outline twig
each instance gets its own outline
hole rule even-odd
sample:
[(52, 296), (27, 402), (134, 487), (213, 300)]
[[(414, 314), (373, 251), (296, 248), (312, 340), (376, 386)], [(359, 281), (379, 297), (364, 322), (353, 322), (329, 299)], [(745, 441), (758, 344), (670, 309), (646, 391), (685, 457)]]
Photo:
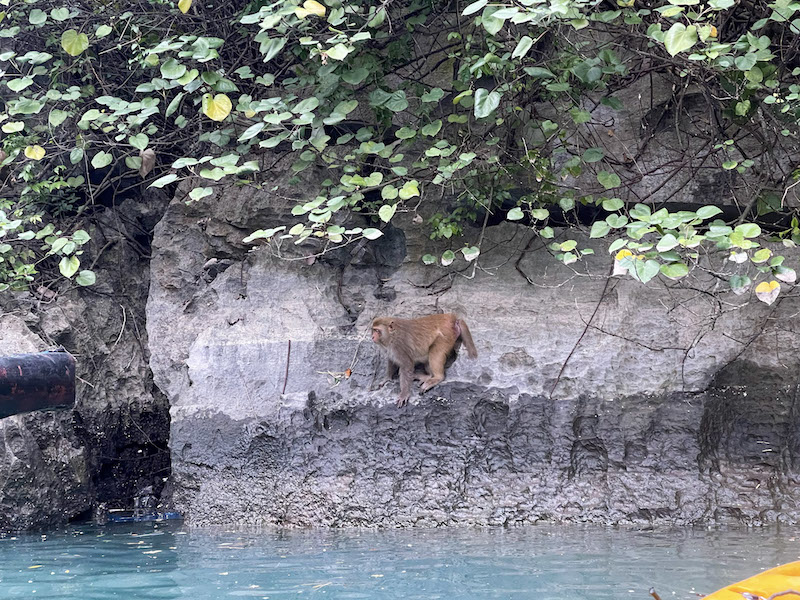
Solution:
[(288, 380), (289, 368), (290, 357), (291, 351), (291, 340), (288, 340), (287, 357), (286, 363), (285, 376), (282, 392), (282, 394), (285, 394), (285, 391)]
[(605, 283), (603, 290), (592, 314), (586, 324), (581, 334), (567, 357), (562, 365), (555, 381), (551, 389), (549, 397), (552, 399), (554, 391), (559, 383), (569, 361), (575, 352), (588, 331), (592, 322), (598, 311), (605, 297), (612, 279), (610, 270)]
[(127, 321), (127, 316), (126, 311), (124, 306), (120, 304), (120, 308), (122, 309), (123, 322), (118, 336), (116, 340), (112, 346), (112, 349), (116, 347), (120, 341), (122, 336), (124, 332)]

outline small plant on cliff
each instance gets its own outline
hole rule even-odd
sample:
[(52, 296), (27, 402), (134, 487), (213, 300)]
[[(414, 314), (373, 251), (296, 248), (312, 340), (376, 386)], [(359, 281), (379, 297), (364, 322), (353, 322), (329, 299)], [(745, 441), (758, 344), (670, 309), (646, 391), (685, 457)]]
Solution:
[[(731, 0), (676, 0), (655, 2), (562, 0), (456, 4), (432, 0), (225, 2), (140, 0), (129, 4), (0, 0), (0, 63), (3, 69), (2, 156), (9, 220), (15, 227), (0, 230), (5, 237), (5, 284), (27, 282), (40, 260), (58, 253), (61, 273), (70, 278), (79, 271), (82, 235), (62, 236), (29, 228), (34, 206), (69, 206), (78, 211), (123, 187), (172, 187), (182, 179), (194, 182), (186, 201), (202, 202), (222, 179), (257, 185), (259, 179), (257, 153), (267, 150), (296, 174), (318, 166), (329, 174), (319, 189), (305, 189), (288, 222), (273, 223), (245, 239), (284, 242), (320, 241), (320, 252), (361, 239), (376, 239), (399, 212), (412, 213), (418, 222), (427, 216), (432, 236), (451, 240), (453, 246), (440, 256), (425, 255), (425, 263), (477, 260), (482, 242), (461, 237), (465, 223), (495, 211), (527, 224), (567, 266), (593, 253), (576, 239), (556, 240), (555, 225), (583, 222), (569, 217), (592, 207), (589, 237), (609, 239), (617, 271), (645, 282), (657, 276), (678, 280), (698, 268), (725, 282), (733, 293), (745, 293), (754, 283), (757, 297), (768, 303), (797, 278), (777, 249), (800, 242), (798, 227), (785, 207), (796, 178), (781, 162), (794, 155), (800, 95), (796, 34), (800, 32), (799, 6), (784, 0), (741, 5)], [(651, 177), (655, 191), (695, 164), (726, 177), (744, 176), (723, 201), (682, 211), (653, 206), (632, 192), (637, 181)], [(643, 78), (673, 87), (668, 101), (652, 107), (638, 148), (608, 144), (615, 123), (628, 111), (617, 92)], [(662, 127), (675, 127), (676, 146), (663, 164), (641, 163), (647, 145)], [(687, 127), (683, 116), (690, 99), (711, 116), (702, 126)], [(770, 247), (757, 219), (767, 213), (777, 214), (777, 245)], [(369, 217), (372, 222), (347, 220), (350, 213)], [(81, 284), (94, 278), (84, 270)]]

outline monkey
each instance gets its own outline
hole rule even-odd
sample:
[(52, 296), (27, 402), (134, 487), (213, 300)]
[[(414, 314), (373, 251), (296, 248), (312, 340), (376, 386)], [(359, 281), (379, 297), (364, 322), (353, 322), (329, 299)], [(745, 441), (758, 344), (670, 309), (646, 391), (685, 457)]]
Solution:
[[(388, 354), (387, 383), (399, 370), (400, 386), (400, 394), (397, 401), (398, 408), (404, 406), (409, 399), (412, 380), (417, 379), (421, 381), (420, 392), (426, 392), (444, 380), (446, 359), (450, 355), (458, 350), (462, 342), (467, 349), (469, 357), (473, 359), (477, 358), (478, 353), (466, 322), (452, 313), (430, 315), (414, 319), (401, 319), (394, 317), (376, 317), (372, 323), (372, 341), (386, 349)], [(415, 363), (426, 363), (428, 372), (424, 375), (414, 375)]]

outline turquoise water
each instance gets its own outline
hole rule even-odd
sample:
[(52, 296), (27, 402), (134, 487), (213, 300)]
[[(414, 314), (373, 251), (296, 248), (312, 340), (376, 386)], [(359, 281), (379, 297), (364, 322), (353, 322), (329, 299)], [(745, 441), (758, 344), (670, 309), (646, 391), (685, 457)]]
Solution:
[(800, 529), (735, 529), (648, 531), (569, 526), (546, 526), (509, 529), (471, 529), (356, 531), (318, 531), (296, 530), (248, 532), (184, 528), (180, 525), (141, 524), (74, 527), (54, 533), (0, 538), (0, 598), (95, 599), (172, 599), (205, 600), (225, 598), (266, 599), (422, 599), (651, 600), (647, 590), (653, 585), (664, 600), (695, 598), (733, 581), (772, 566), (800, 558)]

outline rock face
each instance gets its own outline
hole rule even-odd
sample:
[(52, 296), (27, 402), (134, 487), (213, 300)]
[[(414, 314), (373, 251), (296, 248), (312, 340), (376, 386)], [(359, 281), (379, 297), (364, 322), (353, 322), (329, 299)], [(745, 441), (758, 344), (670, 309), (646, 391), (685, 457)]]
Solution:
[[(374, 243), (347, 248), (318, 259), (295, 260), (315, 247), (247, 250), (240, 240), (252, 230), (280, 223), (308, 181), (292, 182), (277, 175), (269, 193), (236, 188), (190, 206), (175, 200), (155, 231), (147, 320), (153, 376), (170, 403), (173, 502), (193, 524), (245, 523), (249, 524), (382, 526), (527, 523), (541, 520), (610, 523), (759, 523), (799, 520), (796, 461), (800, 458), (797, 371), (800, 340), (790, 326), (799, 303), (789, 295), (772, 307), (734, 297), (718, 301), (708, 294), (717, 282), (699, 277), (686, 286), (608, 278), (611, 262), (603, 246), (577, 272), (558, 264), (524, 226), (506, 224), (488, 227), (479, 266), (448, 273), (421, 265), (420, 256), (437, 248), (409, 218)], [(447, 381), (400, 410), (395, 406), (396, 384), (371, 392), (385, 367), (368, 338), (369, 321), (376, 315), (418, 316), (438, 311), (459, 313), (467, 319), (481, 356), (473, 362), (463, 353), (447, 371)]]
[(54, 526), (87, 513), (101, 504), (112, 507), (129, 507), (143, 488), (151, 486), (159, 493), (170, 470), (166, 445), (169, 428), (168, 406), (162, 393), (153, 384), (148, 362), (144, 309), (149, 283), (149, 232), (164, 210), (155, 196), (150, 202), (129, 202), (97, 214), (91, 227), (93, 268), (98, 274), (98, 285), (86, 290), (39, 290), (38, 298), (31, 294), (1, 294), (0, 299), (0, 354), (30, 353), (62, 345), (76, 357), (77, 390), (75, 407), (32, 412), (0, 419), (0, 531)]

